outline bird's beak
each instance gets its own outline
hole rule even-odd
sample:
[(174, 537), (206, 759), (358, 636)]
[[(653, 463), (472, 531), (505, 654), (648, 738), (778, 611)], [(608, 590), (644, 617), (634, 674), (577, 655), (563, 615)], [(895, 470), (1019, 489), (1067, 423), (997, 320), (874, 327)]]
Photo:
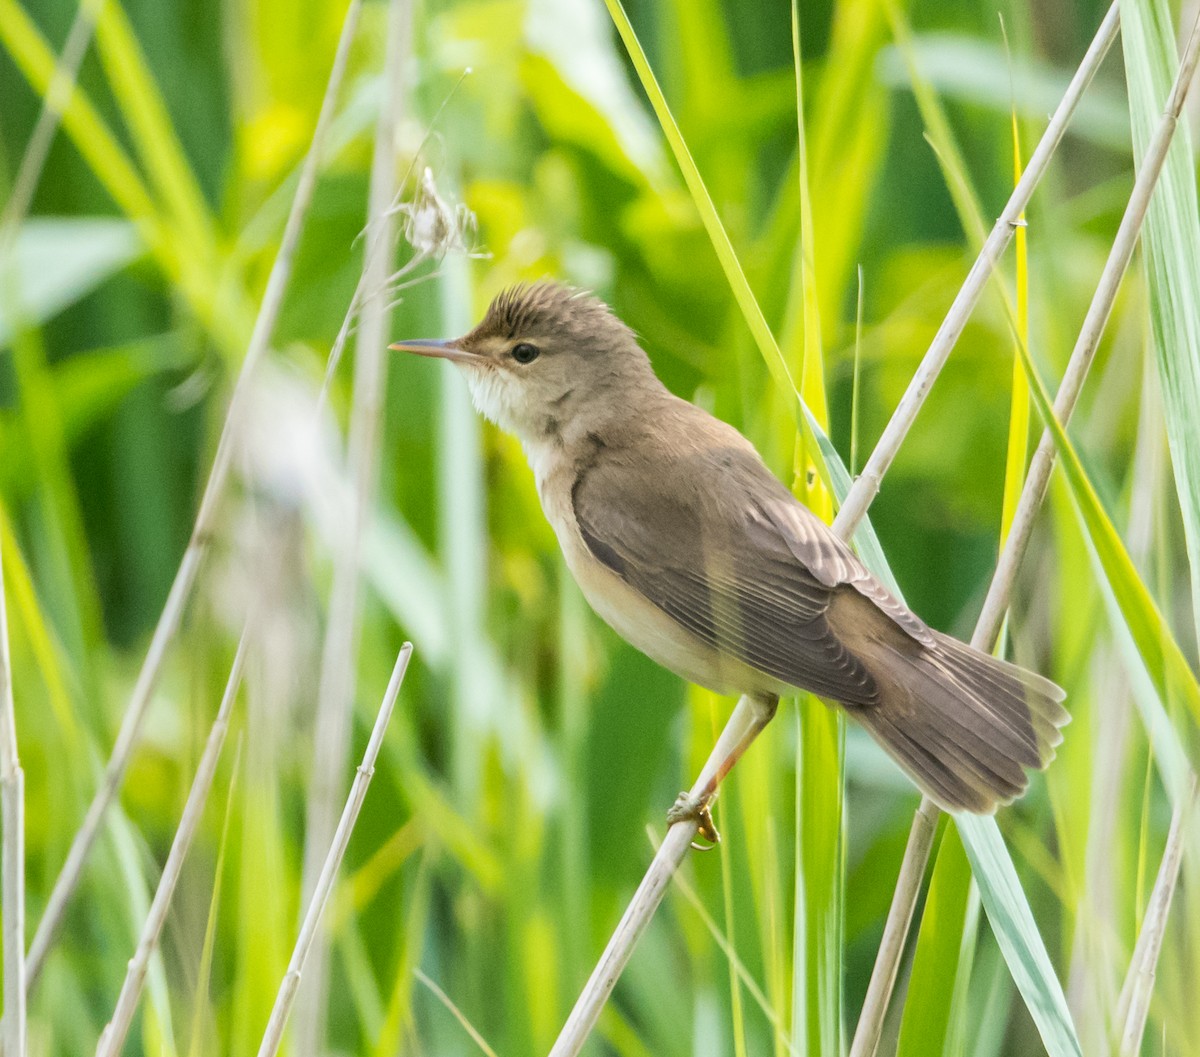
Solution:
[(427, 357), (446, 359), (455, 362), (478, 362), (480, 358), (478, 354), (466, 351), (458, 346), (456, 341), (447, 340), (418, 339), (390, 344), (388, 349), (408, 352)]

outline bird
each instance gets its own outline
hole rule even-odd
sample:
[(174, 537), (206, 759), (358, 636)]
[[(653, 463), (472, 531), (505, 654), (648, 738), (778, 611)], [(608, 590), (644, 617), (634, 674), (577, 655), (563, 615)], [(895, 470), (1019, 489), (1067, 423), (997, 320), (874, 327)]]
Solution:
[[(1029, 774), (1048, 765), (1068, 720), (1063, 692), (1054, 682), (931, 628), (888, 589), (838, 536), (770, 471), (750, 441), (730, 425), (666, 389), (633, 331), (600, 298), (551, 279), (507, 288), (494, 298), (478, 326), (457, 339), (403, 341), (389, 348), (450, 361), (462, 370), (477, 412), (519, 439), (536, 480), (539, 499), (573, 577), (595, 612), (634, 647), (688, 681), (726, 695), (747, 695), (756, 705), (764, 727), (782, 697), (807, 692), (836, 704), (867, 730), (924, 794), (946, 811), (987, 814), (1023, 794)], [(693, 819), (711, 840), (718, 839), (708, 808), (714, 790), (696, 801), (681, 793), (667, 820)]]

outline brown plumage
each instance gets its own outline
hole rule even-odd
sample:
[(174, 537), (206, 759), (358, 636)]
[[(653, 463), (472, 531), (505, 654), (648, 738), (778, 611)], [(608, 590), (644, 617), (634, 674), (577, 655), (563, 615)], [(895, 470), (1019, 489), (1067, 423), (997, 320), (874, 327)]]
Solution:
[(945, 809), (987, 812), (1021, 794), (1027, 784), (1025, 769), (1046, 766), (1067, 720), (1060, 689), (1042, 677), (986, 655), (928, 627), (873, 576), (846, 545), (771, 474), (751, 444), (733, 428), (669, 393), (659, 382), (632, 332), (600, 301), (554, 283), (508, 290), (495, 300), (483, 322), (467, 336), (450, 343), (404, 343), (401, 348), (450, 358), (463, 367), (478, 409), (522, 440), (536, 477), (542, 503), (573, 573), (596, 612), (639, 649), (686, 678), (722, 693), (746, 693), (765, 698), (805, 689), (839, 703), (869, 731), (926, 793)]

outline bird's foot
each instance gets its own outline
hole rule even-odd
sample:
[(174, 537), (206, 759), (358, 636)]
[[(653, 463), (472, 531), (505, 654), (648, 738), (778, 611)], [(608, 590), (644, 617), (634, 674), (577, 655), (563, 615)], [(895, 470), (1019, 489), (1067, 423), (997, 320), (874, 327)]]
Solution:
[(710, 808), (714, 796), (693, 799), (689, 793), (681, 792), (667, 814), (667, 821), (670, 826), (680, 822), (694, 821), (698, 827), (698, 834), (710, 843), (702, 844), (693, 841), (692, 846), (695, 850), (702, 851), (710, 850), (720, 843), (721, 837), (713, 821)]

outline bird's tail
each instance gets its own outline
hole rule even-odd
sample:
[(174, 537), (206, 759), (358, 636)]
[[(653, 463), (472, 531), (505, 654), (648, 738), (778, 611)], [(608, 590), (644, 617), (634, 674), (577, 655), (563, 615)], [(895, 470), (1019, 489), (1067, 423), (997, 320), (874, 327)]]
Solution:
[(874, 639), (869, 662), (882, 690), (877, 704), (850, 709), (926, 794), (946, 810), (989, 813), (1020, 795), (1029, 783), (1025, 768), (1042, 769), (1051, 761), (1062, 736), (1059, 730), (1070, 718), (1061, 705), (1065, 693), (1051, 681), (1017, 666), (992, 657), (935, 631), (933, 645), (922, 645), (895, 635)]

